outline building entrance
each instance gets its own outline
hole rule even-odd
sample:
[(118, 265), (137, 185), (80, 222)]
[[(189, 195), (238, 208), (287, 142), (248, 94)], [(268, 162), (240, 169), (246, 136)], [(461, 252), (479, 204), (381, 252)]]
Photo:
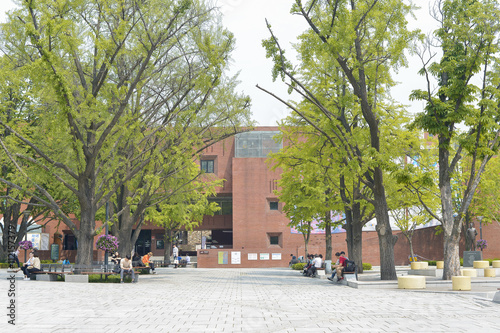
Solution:
[(146, 254), (151, 251), (151, 230), (141, 230), (137, 240), (134, 247), (134, 251), (140, 255), (141, 256), (145, 255)]

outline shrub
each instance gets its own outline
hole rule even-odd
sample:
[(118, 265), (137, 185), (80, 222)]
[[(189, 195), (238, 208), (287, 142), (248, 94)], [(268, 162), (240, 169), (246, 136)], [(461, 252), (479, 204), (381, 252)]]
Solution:
[(294, 270), (303, 270), (305, 265), (307, 264), (305, 263), (295, 263), (297, 264), (293, 264), (291, 268)]
[(430, 261), (426, 261), (428, 262), (428, 266), (436, 266), (436, 261), (432, 260), (428, 260)]
[(369, 263), (362, 263), (363, 271), (371, 270), (372, 269), (372, 265)]
[[(97, 274), (93, 274), (89, 275), (89, 283), (120, 283), (120, 275), (109, 275), (106, 280), (104, 276), (101, 281), (101, 275)], [(130, 276), (124, 276), (124, 282), (131, 282), (132, 280)]]

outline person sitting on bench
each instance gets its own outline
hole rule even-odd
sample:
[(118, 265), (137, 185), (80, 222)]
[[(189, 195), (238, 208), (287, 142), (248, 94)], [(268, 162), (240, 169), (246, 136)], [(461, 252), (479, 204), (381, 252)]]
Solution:
[(37, 272), (41, 271), (41, 263), (37, 253), (36, 254), (33, 250), (31, 253), (30, 251), (30, 259), (27, 263), (29, 264), (24, 266), (23, 265), (22, 269), (25, 275), (25, 279), (23, 280), (30, 280), (30, 277), (31, 273)]
[(336, 252), (335, 255), (337, 258), (336, 264), (332, 265), (332, 273), (331, 277), (328, 277), (328, 280), (333, 281), (333, 280), (335, 276), (337, 271), (336, 270), (340, 263), (339, 262), (340, 252)]
[(130, 255), (126, 255), (126, 257), (122, 259), (121, 258), (120, 265), (121, 270), (120, 273), (121, 283), (123, 283), (123, 277), (124, 273), (127, 274), (131, 274), (132, 278), (132, 282), (135, 283), (135, 274), (133, 269), (132, 262), (130, 259)]
[(132, 262), (134, 267), (143, 267), (145, 266), (142, 262), (141, 256), (136, 252), (135, 252), (132, 258)]
[(312, 264), (308, 271), (307, 276), (312, 277), (314, 277), (316, 274), (317, 269), (322, 267), (322, 255), (318, 255), (316, 254), (313, 259)]
[(154, 262), (150, 260), (153, 254), (154, 253), (150, 252), (148, 253), (142, 257), (142, 260), (143, 266), (148, 266), (151, 268), (152, 274), (156, 274)]
[(339, 255), (338, 259), (339, 263), (336, 267), (337, 281), (340, 281), (344, 279), (343, 274), (342, 274), (344, 269), (345, 269), (347, 261), (347, 258), (345, 258), (344, 253), (343, 251), (339, 253)]

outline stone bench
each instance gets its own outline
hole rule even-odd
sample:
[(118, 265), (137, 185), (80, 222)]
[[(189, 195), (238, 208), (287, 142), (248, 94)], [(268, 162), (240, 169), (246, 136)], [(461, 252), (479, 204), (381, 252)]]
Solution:
[(65, 278), (65, 282), (76, 283), (88, 283), (89, 281), (89, 277), (88, 275), (74, 274), (72, 275), (66, 275)]
[(405, 276), (398, 276), (398, 289), (425, 289), (426, 287), (426, 280), (425, 276), (407, 275)]
[(428, 269), (428, 262), (412, 262), (410, 265), (411, 269), (413, 270)]
[(489, 266), (489, 261), (473, 261), (473, 268), (488, 268)]
[(471, 277), (469, 276), (452, 276), (452, 290), (456, 291), (460, 290), (469, 291), (471, 290)]
[(496, 270), (495, 268), (491, 268), (487, 267), (489, 268), (484, 268), (484, 277), (496, 277)]

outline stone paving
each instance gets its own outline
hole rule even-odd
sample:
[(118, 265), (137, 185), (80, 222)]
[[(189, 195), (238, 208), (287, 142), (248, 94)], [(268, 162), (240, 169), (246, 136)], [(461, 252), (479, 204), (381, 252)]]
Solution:
[(8, 297), (9, 283), (6, 270), (0, 270), (1, 307), (3, 311), (0, 324), (0, 332), (223, 332), (424, 332), (500, 332), (500, 304), (467, 292), (457, 293), (420, 292), (394, 289), (357, 289), (336, 284), (324, 279), (304, 278), (299, 272), (281, 268), (273, 269), (188, 269), (158, 268), (158, 275), (142, 275), (137, 284), (93, 284), (15, 280), (16, 326), (8, 325), (8, 306), (12, 297)]

